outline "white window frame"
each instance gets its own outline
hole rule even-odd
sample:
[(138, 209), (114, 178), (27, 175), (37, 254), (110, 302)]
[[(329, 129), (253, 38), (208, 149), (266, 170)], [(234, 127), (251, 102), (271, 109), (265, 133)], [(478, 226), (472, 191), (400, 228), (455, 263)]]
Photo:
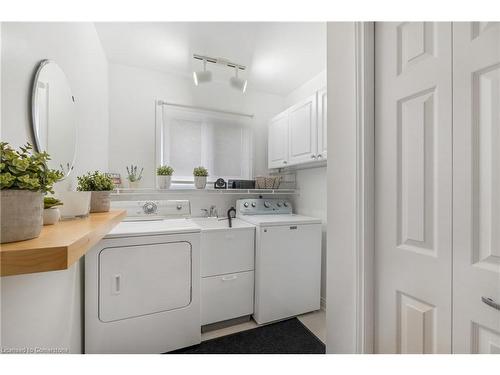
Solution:
[[(159, 165), (170, 164), (168, 144), (165, 140), (169, 130), (169, 121), (173, 118), (177, 120), (198, 121), (202, 123), (201, 128), (201, 136), (202, 140), (201, 151), (201, 164), (209, 170), (208, 182), (215, 182), (216, 178), (223, 177), (226, 181), (229, 179), (250, 179), (253, 175), (253, 142), (252, 119), (235, 114), (218, 112), (207, 109), (190, 107), (186, 108), (166, 104), (163, 100), (155, 100), (156, 113), (155, 120), (156, 124), (155, 147), (155, 170)], [(241, 175), (236, 176), (222, 175), (211, 175), (214, 166), (213, 163), (212, 150), (207, 147), (208, 143), (202, 142), (210, 137), (210, 122), (214, 120), (235, 120), (242, 128), (241, 140), (242, 148), (242, 158)], [(194, 176), (184, 176), (176, 175), (174, 171), (172, 182), (178, 184), (190, 184), (194, 182)]]

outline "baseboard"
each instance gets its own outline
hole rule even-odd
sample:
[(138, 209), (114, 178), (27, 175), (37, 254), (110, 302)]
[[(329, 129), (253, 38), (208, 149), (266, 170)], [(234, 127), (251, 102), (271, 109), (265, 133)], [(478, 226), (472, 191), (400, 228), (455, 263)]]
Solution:
[(326, 311), (326, 299), (325, 297), (321, 297), (320, 300), (320, 309), (324, 311)]

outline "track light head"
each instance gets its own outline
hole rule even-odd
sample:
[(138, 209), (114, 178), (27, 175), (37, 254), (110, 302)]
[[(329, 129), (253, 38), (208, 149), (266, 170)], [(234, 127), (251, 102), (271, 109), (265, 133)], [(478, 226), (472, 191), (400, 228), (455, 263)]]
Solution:
[(230, 85), (234, 88), (245, 93), (247, 86), (247, 80), (238, 77), (238, 72), (239, 68), (240, 67), (236, 66), (235, 71), (235, 76), (230, 78)]
[(193, 72), (193, 77), (194, 83), (197, 87), (200, 83), (202, 83), (210, 82), (212, 79), (212, 72), (206, 70), (206, 60), (202, 60), (204, 65), (203, 71)]

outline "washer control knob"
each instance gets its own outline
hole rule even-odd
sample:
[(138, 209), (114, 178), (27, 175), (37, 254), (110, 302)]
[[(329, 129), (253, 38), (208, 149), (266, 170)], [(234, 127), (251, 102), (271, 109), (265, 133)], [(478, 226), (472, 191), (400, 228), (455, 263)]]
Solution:
[(277, 207), (281, 207), (282, 205), (279, 201), (277, 204)]
[(182, 204), (181, 206), (180, 204), (176, 206), (177, 210), (181, 210), (182, 208)]
[(287, 202), (283, 202), (284, 207), (288, 207), (288, 203)]
[(246, 201), (244, 204), (244, 208), (245, 206), (247, 208), (249, 205), (248, 201), (247, 203)]
[(270, 206), (270, 204), (267, 200), (266, 202), (265, 200), (264, 205), (265, 208), (269, 208)]
[(252, 201), (251, 206), (255, 208), (256, 207), (256, 203), (254, 201), (253, 203)]
[(157, 209), (157, 205), (153, 202), (147, 202), (143, 205), (143, 209), (144, 213), (149, 214), (151, 214), (156, 213)]

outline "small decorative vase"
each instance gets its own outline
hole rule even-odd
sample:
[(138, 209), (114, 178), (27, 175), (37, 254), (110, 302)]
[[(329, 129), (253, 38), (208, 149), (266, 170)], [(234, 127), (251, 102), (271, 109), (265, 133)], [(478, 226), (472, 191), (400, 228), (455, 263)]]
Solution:
[(139, 185), (140, 181), (129, 181), (128, 184), (130, 189), (138, 189), (139, 187)]
[(88, 215), (90, 210), (91, 192), (89, 191), (62, 191), (56, 194), (57, 198), (64, 202), (64, 204), (58, 208), (63, 219), (69, 219), (79, 217), (84, 217)]
[(157, 175), (157, 183), (158, 189), (169, 189), (171, 185), (171, 176), (165, 175)]
[(40, 192), (34, 192), (27, 190), (5, 189), (0, 191), (1, 221), (0, 243), (20, 241), (38, 237), (41, 231), (43, 223), (43, 194)]
[(56, 223), (60, 220), (60, 215), (61, 217), (60, 210), (56, 207), (51, 207), (53, 208), (44, 209), (43, 214), (43, 225), (52, 225)]
[(207, 181), (207, 177), (205, 176), (194, 176), (194, 180), (195, 186), (197, 189), (205, 189)]
[(110, 210), (110, 191), (92, 191), (91, 194), (90, 213), (107, 212)]

